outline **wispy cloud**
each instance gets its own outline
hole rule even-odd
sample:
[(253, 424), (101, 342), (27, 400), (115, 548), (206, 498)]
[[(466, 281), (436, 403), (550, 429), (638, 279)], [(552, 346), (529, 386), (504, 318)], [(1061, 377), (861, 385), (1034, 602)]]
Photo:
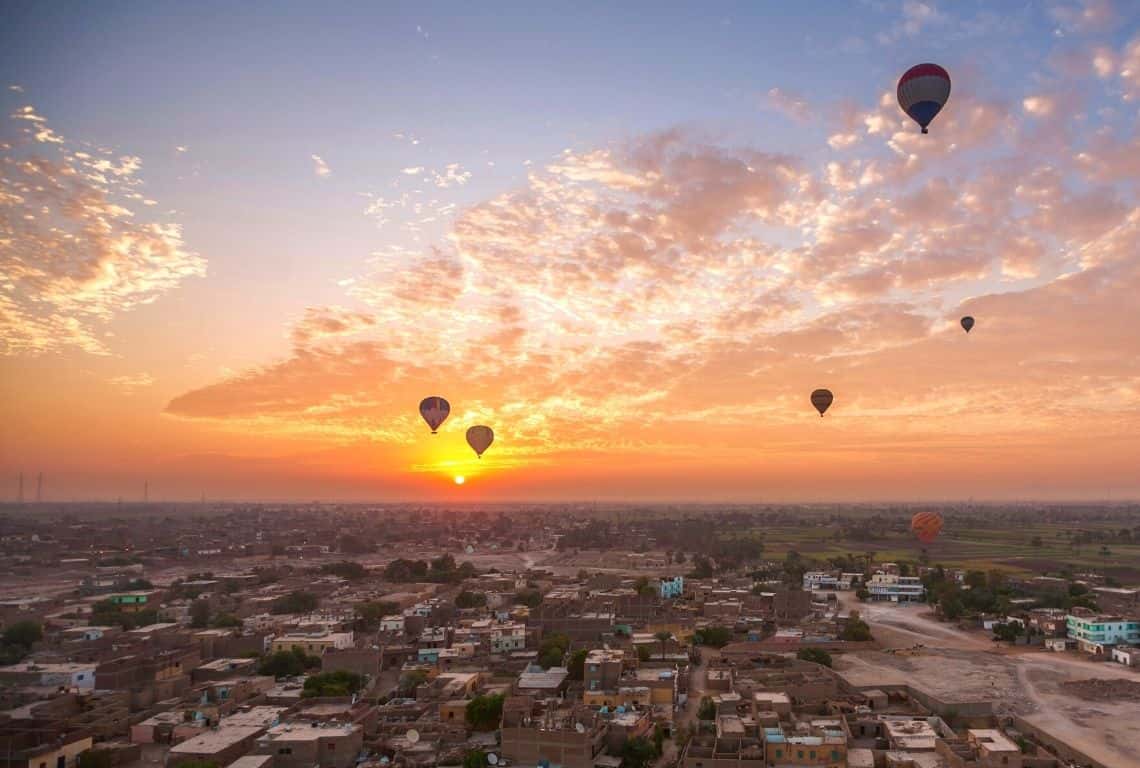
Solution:
[(325, 161), (318, 154), (312, 154), (311, 158), (313, 162), (313, 171), (315, 176), (319, 178), (327, 178), (332, 174), (331, 170)]

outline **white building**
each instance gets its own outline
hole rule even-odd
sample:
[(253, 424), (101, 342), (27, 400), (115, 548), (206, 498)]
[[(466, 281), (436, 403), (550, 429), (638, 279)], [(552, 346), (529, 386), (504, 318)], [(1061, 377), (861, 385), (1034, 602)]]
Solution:
[(1140, 666), (1140, 647), (1134, 646), (1118, 646), (1112, 649), (1112, 660), (1127, 666), (1132, 667)]
[(836, 590), (840, 589), (840, 578), (833, 573), (818, 571), (809, 571), (804, 573), (803, 578), (803, 588), (805, 591), (828, 590)]
[(867, 585), (871, 600), (898, 602), (922, 601), (926, 592), (920, 578), (877, 572), (872, 577)]
[(383, 616), (380, 623), (380, 631), (385, 632), (404, 632), (405, 628), (405, 616), (398, 614)]
[(491, 632), (491, 651), (496, 653), (516, 651), (526, 649), (526, 626), (518, 622), (494, 627)]
[(1108, 615), (1084, 616), (1076, 616), (1071, 614), (1066, 617), (1067, 635), (1076, 640), (1081, 650), (1097, 655), (1106, 655), (1110, 652), (1108, 647), (1117, 644), (1140, 644), (1140, 620)]

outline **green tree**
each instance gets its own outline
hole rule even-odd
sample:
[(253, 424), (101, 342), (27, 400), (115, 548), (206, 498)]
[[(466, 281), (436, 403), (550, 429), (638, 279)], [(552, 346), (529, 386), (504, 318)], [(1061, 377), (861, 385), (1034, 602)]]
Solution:
[(565, 656), (570, 646), (570, 639), (564, 634), (556, 633), (551, 635), (544, 637), (539, 646), (538, 653), (538, 663), (545, 669), (562, 665)]
[(584, 679), (584, 671), (585, 663), (588, 653), (588, 649), (580, 649), (573, 652), (568, 663), (569, 676), (571, 680), (580, 681)]
[(320, 567), (319, 572), (325, 574), (335, 575), (345, 579), (354, 581), (362, 579), (368, 575), (368, 571), (361, 563), (353, 561), (342, 561), (340, 562), (325, 564)]
[(210, 622), (211, 626), (218, 628), (234, 628), (243, 626), (242, 620), (233, 614), (222, 612), (213, 616)]
[(457, 596), (455, 600), (456, 607), (462, 609), (485, 607), (487, 603), (486, 593), (463, 590)]
[(299, 614), (313, 612), (319, 606), (319, 599), (312, 593), (301, 590), (296, 590), (275, 600), (271, 605), (270, 612), (275, 615), (286, 614)]
[(310, 676), (305, 681), (302, 694), (304, 698), (349, 696), (360, 691), (364, 684), (364, 676), (344, 669)]
[(479, 749), (473, 749), (466, 752), (463, 759), (462, 768), (487, 768), (487, 753)]
[(515, 598), (515, 602), (531, 608), (536, 608), (542, 603), (542, 594), (536, 589), (526, 589), (516, 593)]
[(204, 628), (209, 626), (211, 611), (210, 606), (208, 601), (199, 599), (192, 602), (189, 611), (191, 622), (191, 627), (196, 628)]
[(5, 629), (3, 635), (3, 641), (4, 645), (17, 646), (29, 650), (34, 644), (43, 638), (42, 624), (29, 620), (23, 620), (14, 623)]
[(651, 660), (652, 656), (652, 652), (647, 645), (642, 644), (635, 647), (639, 662), (645, 662)]
[(661, 659), (664, 660), (666, 651), (666, 643), (672, 639), (673, 637), (672, 633), (668, 631), (663, 630), (655, 633), (654, 638), (660, 643), (661, 655)]
[(869, 591), (866, 587), (860, 586), (856, 591), (856, 598), (862, 602), (865, 602), (870, 599), (871, 595)]
[(809, 648), (801, 648), (797, 654), (797, 658), (803, 660), (819, 664), (828, 667), (832, 667), (832, 657), (826, 650), (819, 648)]
[(366, 601), (356, 605), (354, 610), (356, 618), (353, 623), (354, 630), (367, 633), (376, 632), (379, 628), (381, 620), (384, 616), (399, 613), (399, 604), (389, 601)]
[(652, 741), (641, 736), (628, 740), (623, 744), (621, 756), (622, 761), (621, 768), (646, 768), (660, 756), (660, 751)]
[(305, 670), (321, 666), (319, 657), (306, 655), (301, 648), (292, 648), (294, 649), (277, 651), (265, 657), (259, 665), (258, 670), (261, 675), (272, 676), (276, 678), (297, 676), (303, 674)]
[(700, 700), (697, 715), (699, 720), (715, 720), (716, 716), (716, 706), (710, 697), (706, 696)]
[(78, 759), (78, 768), (112, 768), (114, 761), (111, 750), (101, 749), (91, 749), (79, 754)]
[(399, 694), (406, 697), (414, 695), (416, 688), (427, 680), (427, 673), (422, 670), (410, 670), (400, 675), (397, 686)]
[(465, 712), (466, 721), (471, 730), (488, 731), (497, 729), (501, 721), (504, 698), (501, 694), (477, 696), (468, 703)]
[(714, 625), (701, 628), (694, 633), (694, 641), (699, 645), (704, 645), (716, 648), (720, 648), (727, 644), (732, 640), (732, 630), (727, 627)]
[(858, 611), (851, 611), (840, 635), (841, 640), (855, 642), (866, 641), (870, 641), (872, 637), (869, 625), (861, 619)]

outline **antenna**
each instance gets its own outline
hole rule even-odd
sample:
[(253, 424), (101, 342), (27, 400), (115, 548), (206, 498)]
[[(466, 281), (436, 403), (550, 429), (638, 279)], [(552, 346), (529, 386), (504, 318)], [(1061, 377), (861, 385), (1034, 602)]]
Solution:
[(36, 501), (39, 504), (42, 500), (43, 473), (39, 472), (37, 476)]

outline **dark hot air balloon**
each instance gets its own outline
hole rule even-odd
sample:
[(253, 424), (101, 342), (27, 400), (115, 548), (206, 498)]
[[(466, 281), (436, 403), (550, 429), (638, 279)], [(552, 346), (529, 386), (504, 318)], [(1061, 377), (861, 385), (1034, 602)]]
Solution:
[(926, 544), (933, 542), (937, 537), (943, 526), (943, 518), (940, 513), (933, 511), (924, 511), (913, 515), (911, 522), (911, 530), (919, 541)]
[(436, 396), (432, 396), (423, 399), (420, 404), (419, 410), (422, 417), (431, 429), (432, 434), (436, 434), (439, 427), (447, 418), (450, 412), (450, 406), (447, 400), (441, 397)]
[(492, 429), (486, 426), (479, 425), (470, 427), (466, 433), (466, 439), (471, 448), (475, 451), (478, 457), (481, 458), (482, 454), (489, 448), (495, 438)]
[(945, 105), (950, 95), (951, 85), (949, 76), (945, 69), (936, 64), (926, 63), (913, 66), (903, 74), (898, 83), (897, 90), (898, 103), (904, 112), (920, 126), (923, 134), (928, 133), (928, 126)]
[(816, 389), (811, 394), (810, 399), (813, 406), (817, 409), (820, 414), (821, 418), (833, 402), (834, 397), (830, 390), (826, 389)]
[(961, 325), (965, 332), (969, 333), (974, 326), (975, 322), (974, 318), (971, 316), (963, 316), (960, 321)]

